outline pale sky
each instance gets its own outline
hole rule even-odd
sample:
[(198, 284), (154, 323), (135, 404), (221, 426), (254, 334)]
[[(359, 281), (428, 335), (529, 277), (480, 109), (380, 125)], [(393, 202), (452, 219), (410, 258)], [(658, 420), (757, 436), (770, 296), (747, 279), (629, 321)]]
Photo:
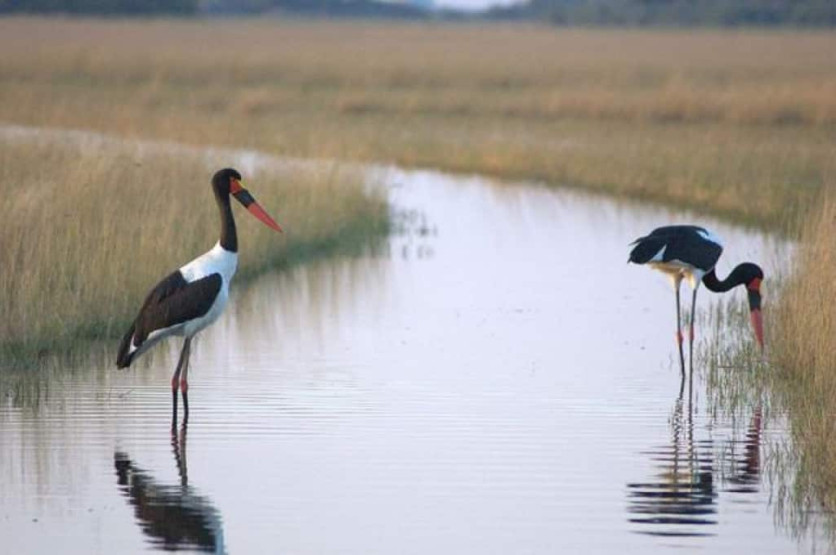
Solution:
[(448, 8), (469, 9), (484, 9), (496, 5), (508, 5), (520, 2), (524, 0), (435, 0), (434, 4), (438, 7)]

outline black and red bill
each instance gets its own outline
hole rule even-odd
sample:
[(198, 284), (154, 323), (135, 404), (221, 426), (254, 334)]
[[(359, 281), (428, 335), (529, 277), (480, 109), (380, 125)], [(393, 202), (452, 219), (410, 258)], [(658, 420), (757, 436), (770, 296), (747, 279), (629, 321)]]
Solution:
[(279, 232), (284, 232), (281, 227), (258, 203), (248, 190), (244, 187), (242, 183), (237, 180), (233, 179), (231, 183), (230, 191), (233, 196), (252, 214), (266, 225), (271, 228)]

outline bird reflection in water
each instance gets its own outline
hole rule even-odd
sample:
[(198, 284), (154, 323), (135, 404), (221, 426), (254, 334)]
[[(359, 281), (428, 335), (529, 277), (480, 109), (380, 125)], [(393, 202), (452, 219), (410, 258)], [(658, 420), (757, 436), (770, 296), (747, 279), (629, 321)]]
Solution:
[(184, 424), (179, 434), (176, 427), (172, 427), (172, 447), (181, 483), (174, 485), (161, 484), (148, 472), (136, 466), (126, 453), (117, 451), (113, 454), (119, 489), (134, 508), (137, 522), (154, 546), (168, 551), (185, 550), (195, 550), (213, 553), (225, 553), (221, 516), (219, 512), (206, 497), (197, 494), (188, 483), (186, 455), (186, 436), (187, 428)]
[[(730, 484), (729, 491), (741, 493), (753, 493), (758, 491), (761, 479), (761, 466), (760, 451), (762, 428), (762, 409), (759, 405), (755, 410), (753, 415), (743, 443), (743, 456), (738, 456), (733, 450), (731, 459), (733, 466), (728, 482)], [(732, 450), (737, 446), (732, 442)]]
[[(756, 410), (745, 438), (743, 454), (734, 448), (737, 442), (731, 441), (732, 449), (725, 453), (727, 460), (717, 456), (713, 439), (694, 441), (694, 416), (692, 383), (688, 388), (688, 400), (682, 399), (685, 388), (685, 376), (683, 378), (671, 417), (671, 443), (647, 452), (660, 470), (650, 482), (628, 483), (629, 512), (628, 521), (641, 525), (635, 532), (657, 536), (712, 536), (711, 526), (717, 524), (719, 485), (721, 478), (729, 487), (724, 487), (722, 492), (752, 493), (758, 491), (760, 481), (761, 409)], [(732, 469), (730, 477), (723, 470), (730, 465)]]

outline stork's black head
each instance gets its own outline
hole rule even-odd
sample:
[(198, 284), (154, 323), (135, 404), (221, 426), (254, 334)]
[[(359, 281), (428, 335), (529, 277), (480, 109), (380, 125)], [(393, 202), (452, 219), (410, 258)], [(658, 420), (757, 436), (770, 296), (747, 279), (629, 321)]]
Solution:
[(236, 170), (232, 168), (224, 168), (215, 173), (212, 179), (212, 186), (216, 194), (224, 198), (230, 195), (233, 184), (233, 180), (240, 182), (242, 178), (241, 174)]
[(739, 265), (734, 269), (732, 278), (734, 282), (745, 286), (749, 294), (750, 310), (760, 309), (760, 288), (764, 275), (762, 269), (756, 264), (747, 262)]
[[(278, 223), (275, 222), (271, 216), (264, 211), (249, 191), (244, 187), (241, 175), (237, 170), (230, 168), (225, 168), (215, 173), (212, 179), (212, 185), (215, 192), (217, 201), (224, 210), (229, 206), (229, 199), (230, 194), (252, 214), (268, 226), (277, 231), (281, 232), (282, 230)], [(231, 215), (229, 219), (231, 222)]]
[(748, 288), (754, 280), (763, 280), (764, 276), (763, 270), (756, 264), (750, 262), (746, 262), (739, 265), (735, 268), (735, 272), (737, 275), (737, 281), (746, 284)]

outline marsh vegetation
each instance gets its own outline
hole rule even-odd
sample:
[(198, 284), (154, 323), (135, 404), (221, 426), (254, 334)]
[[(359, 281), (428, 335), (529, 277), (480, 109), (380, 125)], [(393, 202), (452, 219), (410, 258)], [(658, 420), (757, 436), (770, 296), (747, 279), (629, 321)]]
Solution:
[(278, 154), (397, 163), (578, 186), (658, 201), (773, 226), (784, 225), (787, 212), (807, 209), (836, 171), (833, 127), (836, 123), (836, 35), (809, 31), (619, 31), (559, 29), (530, 25), (469, 26), (444, 24), (225, 20), (193, 21), (68, 21), (16, 18), (0, 21), (0, 120), (28, 125), (93, 129), (123, 136), (168, 139), (189, 143), (253, 147)]
[[(8, 293), (0, 297), (0, 332), (5, 362), (31, 360), (31, 355), (71, 346), (74, 341), (102, 339), (120, 334), (149, 288), (163, 275), (212, 247), (217, 238), (218, 217), (208, 182), (215, 169), (231, 164), (231, 153), (219, 151), (211, 155), (173, 146), (151, 149), (133, 143), (78, 137), (73, 142), (35, 134), (0, 141), (0, 182), (3, 187), (0, 217), (4, 223), (0, 241), (0, 288)], [(286, 222), (287, 236), (273, 237), (243, 216), (238, 224), (243, 230), (240, 276), (244, 278), (262, 268), (287, 265), (312, 254), (366, 239), (386, 230), (387, 208), (383, 193), (367, 187), (360, 175), (325, 164), (317, 168), (264, 168), (248, 177), (255, 195)]]
[(808, 514), (823, 514), (829, 520), (831, 537), (836, 539), (836, 527), (832, 521), (836, 510), (836, 433), (833, 423), (836, 412), (836, 317), (832, 304), (836, 294), (836, 253), (832, 240), (836, 232), (836, 202), (831, 193), (804, 226), (794, 271), (784, 286), (775, 314), (779, 323), (774, 332), (774, 362), (771, 366), (771, 388), (776, 397), (786, 406), (789, 413), (799, 477), (791, 490), (792, 498), (805, 509), (796, 513), (796, 521), (806, 525)]

